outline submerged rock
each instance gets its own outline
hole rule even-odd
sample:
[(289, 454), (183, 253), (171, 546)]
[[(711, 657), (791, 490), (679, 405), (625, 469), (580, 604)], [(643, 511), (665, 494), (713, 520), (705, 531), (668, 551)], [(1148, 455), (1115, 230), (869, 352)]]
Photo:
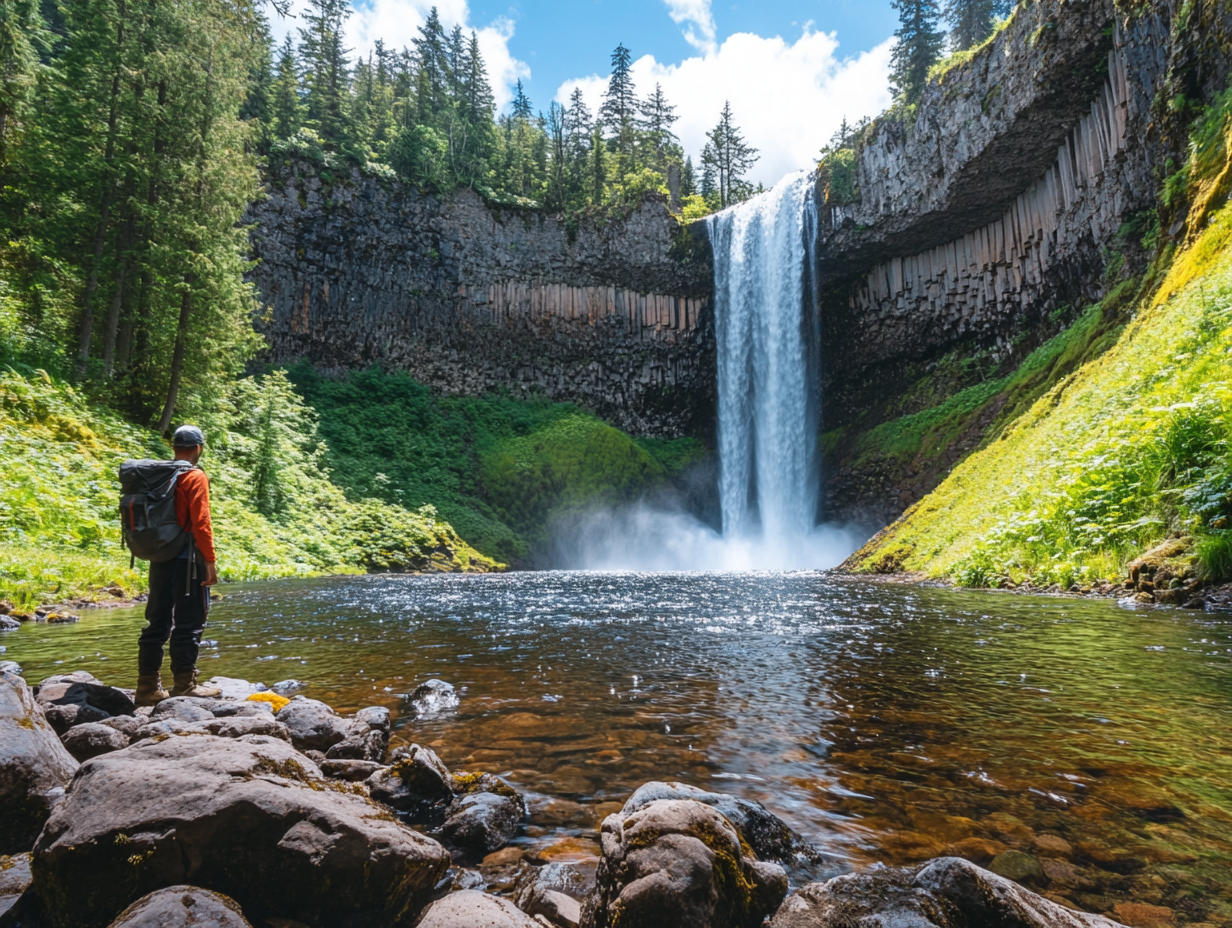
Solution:
[(292, 679), (277, 682), (269, 687), (270, 691), (280, 696), (289, 697), (302, 689), (307, 688), (308, 684), (305, 682)]
[(406, 699), (416, 711), (419, 718), (430, 718), (459, 707), (459, 699), (452, 685), (442, 680), (432, 679), (418, 686)]
[(1115, 928), (1119, 924), (1104, 917), (1070, 910), (960, 858), (940, 858), (917, 867), (880, 869), (844, 875), (822, 883), (810, 883), (786, 900), (770, 923), (770, 928), (848, 928), (855, 925), (933, 928)]
[(252, 928), (238, 904), (227, 896), (192, 886), (180, 885), (153, 892), (132, 904), (111, 924), (110, 928)]
[(198, 735), (140, 742), (123, 751), (97, 757), (85, 765), (39, 837), (34, 854), (35, 888), (54, 928), (101, 928), (132, 901), (153, 890), (180, 884), (196, 885), (232, 896), (253, 919), (288, 918), (333, 928), (381, 928), (406, 922), (426, 901), (449, 865), (448, 855), (439, 844), (397, 822), (379, 805), (322, 776), (317, 767), (281, 740), (256, 735), (230, 739)]
[(787, 891), (787, 876), (780, 866), (746, 856), (737, 829), (714, 808), (693, 799), (656, 800), (631, 813), (610, 815), (602, 824), (601, 839), (603, 856), (597, 875), (597, 889), (584, 906), (581, 924), (590, 928), (746, 928), (757, 926), (779, 905)]
[(34, 842), (79, 766), (47, 721), (30, 688), (22, 678), (14, 674), (0, 673), (0, 823), (0, 854), (15, 854), (30, 850)]
[(463, 890), (449, 895), (432, 904), (427, 910), (418, 924), (418, 928), (543, 928), (542, 924), (536, 921), (507, 900), (475, 890)]

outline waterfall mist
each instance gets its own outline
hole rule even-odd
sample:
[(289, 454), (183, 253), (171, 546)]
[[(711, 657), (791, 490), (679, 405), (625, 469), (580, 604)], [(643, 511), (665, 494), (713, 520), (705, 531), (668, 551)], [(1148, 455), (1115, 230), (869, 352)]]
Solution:
[(718, 405), (718, 489), (721, 531), (687, 513), (646, 504), (575, 518), (557, 533), (557, 559), (565, 566), (598, 569), (733, 570), (742, 569), (818, 569), (836, 566), (868, 535), (855, 528), (817, 525), (820, 467), (818, 446), (820, 342), (812, 250), (817, 236), (813, 178), (807, 171), (787, 177), (769, 191), (707, 219), (714, 256)]

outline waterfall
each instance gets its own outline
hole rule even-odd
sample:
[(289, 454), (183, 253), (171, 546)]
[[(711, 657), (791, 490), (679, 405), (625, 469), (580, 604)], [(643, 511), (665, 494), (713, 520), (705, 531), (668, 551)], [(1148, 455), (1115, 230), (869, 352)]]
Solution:
[(813, 534), (817, 512), (819, 477), (817, 438), (819, 422), (818, 393), (819, 339), (813, 282), (812, 246), (817, 228), (812, 176), (803, 172), (782, 179), (772, 190), (713, 216), (708, 220), (715, 265), (715, 315), (717, 344), (719, 485), (724, 538), (760, 538), (767, 544), (786, 553)]
[(801, 173), (786, 178), (769, 191), (707, 219), (715, 265), (715, 317), (717, 346), (719, 491), (722, 533), (688, 513), (644, 503), (618, 510), (592, 512), (557, 539), (559, 566), (595, 569), (708, 571), (822, 569), (836, 566), (868, 536), (855, 526), (816, 525), (819, 497), (819, 339), (815, 281), (816, 210), (811, 174)]

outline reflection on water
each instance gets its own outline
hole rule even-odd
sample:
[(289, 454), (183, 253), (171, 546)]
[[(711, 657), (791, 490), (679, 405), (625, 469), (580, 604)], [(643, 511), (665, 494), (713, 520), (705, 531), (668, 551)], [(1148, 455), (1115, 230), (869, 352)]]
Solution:
[[(308, 694), (349, 711), (374, 702), (399, 710), (400, 696), (432, 676), (453, 682), (463, 696), (458, 713), (419, 723), (403, 713), (396, 737), (430, 744), (452, 768), (500, 772), (532, 795), (534, 815), (523, 841), (543, 859), (595, 852), (594, 828), (633, 788), (650, 779), (675, 779), (760, 800), (827, 851), (831, 862), (806, 875), (821, 876), (875, 861), (900, 864), (950, 852), (983, 863), (1011, 849), (1024, 881), (1054, 898), (1097, 912), (1127, 901), (1171, 908), (1177, 922), (1232, 923), (1232, 620), (1165, 610), (1134, 612), (1107, 603), (974, 594), (848, 582), (818, 574), (616, 574), (545, 573), (466, 577), (377, 577), (270, 583), (232, 592), (212, 613), (202, 670), (272, 683), (289, 677), (309, 681)], [(86, 668), (109, 682), (132, 682), (139, 610), (88, 613), (79, 626), (27, 626), (0, 639), (33, 681), (68, 666)]]

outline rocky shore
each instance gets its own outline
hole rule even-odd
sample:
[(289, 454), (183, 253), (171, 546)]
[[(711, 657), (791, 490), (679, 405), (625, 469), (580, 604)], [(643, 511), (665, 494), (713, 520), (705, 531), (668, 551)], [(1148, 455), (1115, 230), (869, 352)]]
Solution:
[[(144, 928), (148, 926), (407, 928), (711, 928), (844, 928), (848, 926), (1108, 928), (1117, 924), (1101, 916), (1075, 912), (960, 858), (940, 858), (907, 868), (876, 868), (794, 888), (788, 884), (793, 865), (820, 853), (758, 803), (677, 783), (647, 782), (601, 822), (598, 858), (535, 865), (507, 846), (525, 827), (527, 800), (510, 784), (491, 774), (450, 771), (430, 748), (413, 743), (390, 746), (390, 712), (374, 706), (344, 717), (322, 702), (295, 694), (295, 680), (267, 688), (241, 680), (215, 677), (221, 699), (171, 698), (152, 708), (136, 708), (130, 691), (108, 685), (83, 671), (52, 676), (31, 687), (11, 661), (0, 673), (0, 928)], [(409, 697), (419, 713), (427, 715), (458, 700), (448, 683), (430, 680)]]

